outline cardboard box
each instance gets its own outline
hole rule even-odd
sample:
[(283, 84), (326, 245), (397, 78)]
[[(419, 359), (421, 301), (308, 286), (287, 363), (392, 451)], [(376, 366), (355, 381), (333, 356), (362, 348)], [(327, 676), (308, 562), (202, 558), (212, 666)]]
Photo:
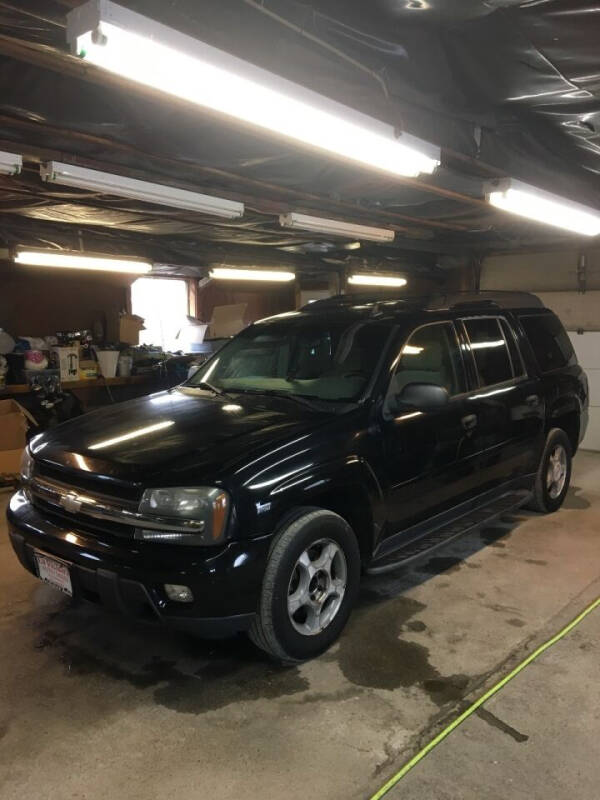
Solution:
[(144, 324), (144, 319), (136, 315), (122, 314), (119, 318), (119, 342), (134, 345), (139, 345), (139, 335), (140, 331), (145, 329)]
[(79, 379), (79, 344), (70, 346), (52, 348), (57, 355), (58, 364), (60, 371), (60, 376), (61, 382), (76, 381)]
[(11, 399), (0, 400), (0, 473), (18, 474), (23, 450), (26, 444), (26, 435), (30, 422), (35, 423), (34, 419), (19, 403)]
[(209, 338), (222, 338), (234, 336), (242, 330), (246, 325), (244, 318), (247, 307), (246, 303), (214, 306), (212, 319), (209, 325)]

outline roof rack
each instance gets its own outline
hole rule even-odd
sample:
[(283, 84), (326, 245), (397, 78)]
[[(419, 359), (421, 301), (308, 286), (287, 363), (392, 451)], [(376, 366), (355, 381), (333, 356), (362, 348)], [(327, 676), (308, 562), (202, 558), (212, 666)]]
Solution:
[(484, 290), (479, 292), (473, 292), (469, 291), (435, 295), (429, 298), (425, 307), (429, 310), (443, 310), (447, 309), (458, 310), (463, 308), (486, 307), (509, 309), (524, 308), (544, 308), (543, 302), (535, 295), (529, 292)]
[(353, 308), (359, 310), (370, 307), (374, 314), (386, 310), (393, 310), (412, 309), (416, 306), (423, 307), (423, 298), (404, 298), (384, 297), (362, 293), (341, 294), (314, 301), (302, 307), (301, 311), (319, 311), (330, 308), (349, 309)]
[(521, 309), (544, 308), (544, 304), (536, 295), (526, 292), (485, 290), (478, 292), (470, 291), (428, 295), (416, 297), (383, 297), (371, 294), (357, 293), (338, 295), (314, 301), (302, 307), (302, 311), (320, 311), (330, 309), (343, 309), (370, 310), (373, 315), (388, 312), (414, 311), (416, 309), (430, 310), (500, 309)]

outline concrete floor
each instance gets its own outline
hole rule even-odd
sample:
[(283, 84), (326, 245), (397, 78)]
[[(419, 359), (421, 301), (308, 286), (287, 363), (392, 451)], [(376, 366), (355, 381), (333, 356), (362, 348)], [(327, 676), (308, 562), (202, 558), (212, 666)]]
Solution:
[[(364, 582), (360, 604), (340, 642), (324, 657), (298, 668), (281, 669), (267, 662), (244, 638), (215, 644), (128, 623), (93, 606), (70, 607), (63, 597), (22, 570), (0, 530), (0, 794), (1, 800), (122, 798), (128, 800), (181, 797), (226, 800), (234, 798), (367, 798), (452, 716), (466, 699), (473, 699), (600, 593), (600, 455), (581, 452), (576, 459), (572, 488), (563, 510), (547, 517), (524, 513), (461, 540), (410, 570)], [(508, 686), (422, 762), (389, 796), (441, 800), (494, 800), (504, 798), (597, 799), (600, 770), (597, 762), (600, 609)]]

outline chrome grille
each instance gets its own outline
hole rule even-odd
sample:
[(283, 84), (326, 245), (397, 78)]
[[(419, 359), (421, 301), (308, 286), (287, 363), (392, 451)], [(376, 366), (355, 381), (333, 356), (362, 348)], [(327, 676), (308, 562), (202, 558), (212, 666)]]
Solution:
[(93, 521), (101, 524), (102, 530), (116, 535), (133, 537), (136, 528), (187, 533), (196, 533), (203, 528), (203, 521), (141, 514), (138, 510), (138, 502), (109, 496), (95, 492), (84, 492), (67, 484), (46, 478), (34, 473), (34, 477), (24, 486), (34, 505), (51, 510), (52, 512), (70, 520)]

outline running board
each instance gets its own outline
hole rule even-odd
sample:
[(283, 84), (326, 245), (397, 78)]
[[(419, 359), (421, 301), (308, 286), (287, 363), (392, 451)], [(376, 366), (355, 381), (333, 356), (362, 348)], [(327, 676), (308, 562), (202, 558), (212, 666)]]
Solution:
[(461, 536), (475, 531), (485, 525), (489, 524), (505, 514), (515, 511), (528, 501), (531, 495), (530, 490), (520, 490), (507, 493), (499, 497), (487, 505), (476, 508), (449, 522), (434, 528), (417, 539), (413, 539), (403, 546), (386, 555), (374, 560), (366, 570), (367, 574), (376, 575), (390, 571), (400, 566), (405, 566), (416, 560), (425, 554), (429, 553)]

